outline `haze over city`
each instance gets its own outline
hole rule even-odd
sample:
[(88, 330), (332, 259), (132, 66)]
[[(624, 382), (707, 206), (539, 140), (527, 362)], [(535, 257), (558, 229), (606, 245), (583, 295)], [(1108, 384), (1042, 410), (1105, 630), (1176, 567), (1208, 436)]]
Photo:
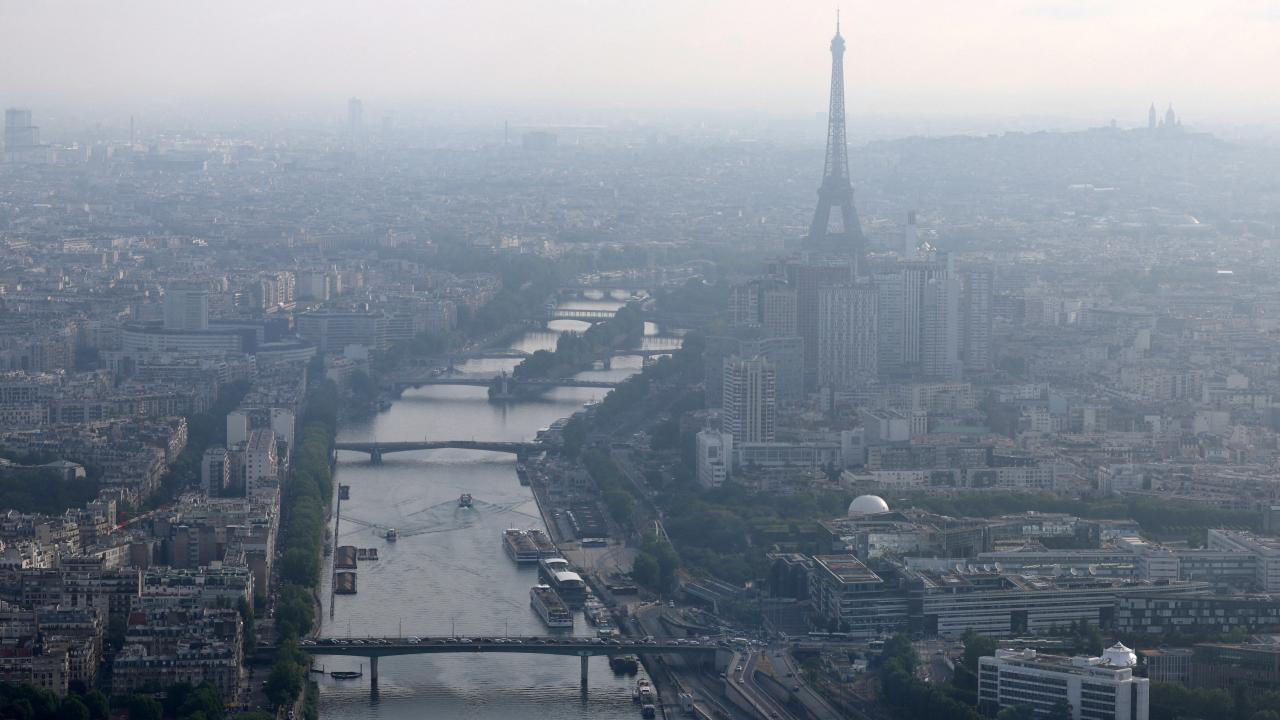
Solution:
[(553, 0), (546, 2), (0, 2), (0, 719), (64, 720), (1280, 720), (1280, 119), (1278, 6), (1261, 2), (900, 2), (837, 8), (818, 3)]
[[(823, 110), (826, 86), (812, 69), (822, 63), (824, 48), (810, 40), (832, 30), (835, 3), (706, 0), (701, 2), (595, 0), (529, 3), (483, 0), (471, 2), (393, 0), (366, 4), (343, 2), (172, 2), (141, 0), (123, 3), (55, 0), (6, 4), (0, 11), (0, 67), (7, 68), (0, 92), (8, 103), (53, 106), (88, 116), (198, 107), (222, 120), (315, 109), (335, 97), (358, 95), (384, 113), (449, 119), (483, 107), (509, 113), (536, 111), (559, 122), (611, 114), (658, 118), (672, 112), (721, 118), (728, 113), (774, 116), (806, 115)], [(908, 0), (894, 3), (854, 3), (844, 8), (851, 116), (910, 116), (1053, 117), (1065, 122), (1141, 124), (1147, 102), (1170, 103), (1203, 122), (1224, 126), (1275, 122), (1280, 113), (1271, 70), (1280, 65), (1280, 11), (1268, 0), (1175, 1), (1003, 0), (975, 3)]]

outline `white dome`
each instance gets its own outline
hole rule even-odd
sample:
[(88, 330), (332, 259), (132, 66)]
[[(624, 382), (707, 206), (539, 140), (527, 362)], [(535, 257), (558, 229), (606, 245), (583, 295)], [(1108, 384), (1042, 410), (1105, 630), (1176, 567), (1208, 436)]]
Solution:
[(847, 513), (850, 517), (888, 512), (890, 508), (884, 499), (875, 495), (863, 495), (856, 498), (850, 503)]
[(1104, 651), (1103, 656), (1104, 661), (1112, 666), (1121, 667), (1134, 667), (1137, 663), (1136, 655), (1133, 651), (1122, 644), (1118, 642)]

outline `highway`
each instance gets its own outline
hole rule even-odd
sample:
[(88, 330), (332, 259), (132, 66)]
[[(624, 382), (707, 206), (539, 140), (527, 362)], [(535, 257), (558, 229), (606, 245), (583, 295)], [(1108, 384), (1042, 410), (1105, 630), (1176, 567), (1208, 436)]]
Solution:
[(801, 670), (790, 653), (782, 649), (773, 648), (769, 652), (771, 661), (775, 669), (781, 671), (783, 684), (790, 686), (798, 685), (800, 689), (794, 693), (811, 717), (821, 720), (841, 720), (842, 715), (836, 710), (804, 681)]
[[(790, 709), (776, 699), (762, 686), (757, 678), (757, 674), (761, 660), (765, 658), (765, 650), (750, 649), (744, 653), (735, 669), (737, 676), (734, 680), (744, 692), (748, 695), (755, 706), (761, 709), (765, 717), (772, 719), (789, 720), (797, 720)], [(739, 666), (742, 670), (738, 671)]]
[[(672, 686), (673, 682), (685, 691), (691, 693), (698, 704), (711, 709), (714, 717), (729, 720), (753, 720), (753, 716), (739, 709), (725, 699), (721, 680), (713, 674), (709, 675), (677, 666), (675, 656), (656, 656), (656, 669), (662, 670), (667, 677), (652, 677), (659, 690), (667, 717), (678, 717), (681, 712), (677, 700), (678, 690)], [(660, 620), (661, 606), (637, 607), (634, 616), (642, 630), (655, 638), (660, 638), (667, 633)]]

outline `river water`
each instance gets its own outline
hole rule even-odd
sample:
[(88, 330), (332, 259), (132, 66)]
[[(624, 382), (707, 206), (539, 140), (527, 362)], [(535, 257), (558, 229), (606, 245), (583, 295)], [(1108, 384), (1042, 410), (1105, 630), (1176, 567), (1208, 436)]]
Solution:
[[(325, 560), (323, 636), (534, 635), (548, 632), (529, 604), (529, 588), (537, 582), (536, 567), (517, 567), (500, 547), (505, 528), (545, 528), (529, 488), (519, 485), (512, 455), (456, 450), (388, 454), (381, 465), (372, 466), (364, 454), (339, 453), (336, 480), (351, 487), (349, 500), (342, 504), (341, 544), (377, 548), (381, 559), (359, 564), (357, 595), (336, 596), (333, 620), (329, 616), (330, 557)], [(342, 682), (318, 675), (321, 717), (402, 720), (457, 718), (516, 720), (576, 718), (636, 718), (640, 714), (630, 697), (636, 678), (614, 676), (604, 656), (590, 659), (590, 690), (584, 699), (579, 690), (579, 660), (575, 657), (509, 654), (443, 655), (386, 657), (379, 661), (379, 696), (371, 700), (367, 678)], [(538, 430), (602, 397), (606, 389), (556, 388), (537, 400), (510, 404), (491, 404), (483, 387), (438, 386), (409, 390), (385, 412), (344, 425), (339, 440), (469, 439), (511, 441), (532, 440)], [(587, 327), (578, 321), (551, 321), (547, 330), (524, 334), (511, 347), (528, 351), (553, 348), (558, 333)], [(641, 369), (641, 358), (619, 356), (608, 370), (589, 370), (577, 376), (586, 379), (622, 379)], [(515, 366), (516, 360), (473, 360), (458, 368), (463, 372), (489, 374)], [(316, 656), (315, 663), (330, 669), (359, 669), (360, 658)], [(566, 308), (617, 308), (621, 303), (605, 299), (568, 301)], [(674, 347), (672, 339), (646, 336), (644, 347)], [(578, 613), (574, 633), (588, 637), (593, 630)], [(457, 500), (464, 491), (474, 495), (474, 509), (460, 509)], [(386, 543), (381, 534), (393, 526), (400, 535), (397, 543)]]

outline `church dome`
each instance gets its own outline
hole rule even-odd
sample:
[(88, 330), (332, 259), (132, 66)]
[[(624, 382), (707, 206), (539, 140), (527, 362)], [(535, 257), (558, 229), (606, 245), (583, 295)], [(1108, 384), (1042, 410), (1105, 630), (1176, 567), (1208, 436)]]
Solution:
[(850, 503), (847, 513), (849, 517), (874, 514), (889, 512), (889, 506), (883, 498), (875, 495), (863, 495), (856, 498)]

